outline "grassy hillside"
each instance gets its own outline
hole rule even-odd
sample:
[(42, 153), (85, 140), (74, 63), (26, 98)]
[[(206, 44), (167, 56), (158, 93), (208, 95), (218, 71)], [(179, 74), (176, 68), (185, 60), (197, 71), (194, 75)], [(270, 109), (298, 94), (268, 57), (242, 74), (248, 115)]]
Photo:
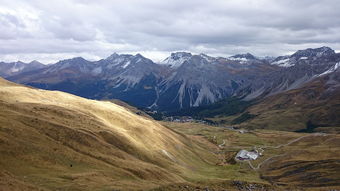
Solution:
[(25, 188), (32, 188), (70, 190), (147, 189), (178, 182), (185, 182), (195, 180), (223, 177), (220, 173), (207, 176), (215, 167), (217, 157), (185, 136), (177, 133), (147, 118), (137, 115), (118, 105), (108, 102), (89, 100), (57, 91), (47, 91), (20, 86), (0, 79), (0, 166), (1, 172), (0, 190), (21, 190)]
[(152, 119), (152, 117), (142, 110), (137, 108), (138, 107), (135, 107), (123, 101), (117, 99), (113, 99), (111, 100), (107, 100), (113, 103), (123, 107), (138, 115), (151, 119)]

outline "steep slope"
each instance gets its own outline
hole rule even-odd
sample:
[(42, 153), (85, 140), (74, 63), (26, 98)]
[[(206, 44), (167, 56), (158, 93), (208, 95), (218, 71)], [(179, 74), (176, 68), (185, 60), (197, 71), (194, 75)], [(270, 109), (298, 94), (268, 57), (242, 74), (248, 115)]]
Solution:
[(16, 62), (14, 62), (8, 63), (4, 62), (0, 62), (0, 77), (7, 77), (20, 74), (26, 72), (43, 68), (46, 66), (42, 64), (37, 61), (33, 61), (29, 63), (25, 63), (20, 61)]
[(337, 66), (340, 61), (340, 53), (336, 53), (328, 47), (322, 47), (320, 48), (300, 50), (290, 56), (287, 57), (287, 61), (283, 64), (278, 63), (284, 57), (279, 57), (272, 62), (271, 61), (271, 65), (277, 65), (281, 66), (281, 69), (271, 72), (266, 74), (260, 78), (257, 78), (252, 81), (251, 85), (241, 87), (236, 95), (241, 96), (245, 96), (244, 100), (251, 100), (256, 98), (260, 98), (264, 96), (272, 95), (289, 90), (296, 89), (311, 81), (316, 77), (324, 73)]
[[(261, 78), (262, 75), (276, 70), (278, 68), (258, 60), (252, 60), (247, 62), (247, 64), (240, 64), (240, 60), (232, 60), (224, 58), (215, 58), (203, 54), (197, 55), (193, 55), (186, 53), (183, 63), (179, 64), (176, 60), (177, 69), (173, 71), (169, 77), (162, 81), (159, 87), (159, 99), (155, 103), (161, 110), (170, 111), (186, 108), (210, 104), (227, 97), (229, 97), (236, 93), (239, 87), (249, 85), (254, 78)], [(171, 54), (173, 55), (165, 60), (169, 60), (183, 56), (183, 52)]]
[[(38, 188), (48, 189), (69, 190), (136, 189), (146, 189), (176, 182), (184, 182), (189, 178), (199, 178), (203, 168), (208, 168), (217, 162), (213, 154), (195, 144), (185, 136), (176, 133), (149, 119), (137, 115), (120, 106), (108, 102), (89, 100), (62, 92), (41, 90), (22, 86), (0, 79), (0, 154), (1, 179), (0, 189), (16, 189), (12, 182), (18, 182), (19, 190), (26, 188), (34, 190)], [(197, 174), (194, 175), (193, 168)]]
[[(304, 71), (303, 68), (308, 68), (305, 64), (301, 68), (302, 63), (298, 63), (298, 65), (290, 67), (281, 73), (283, 75), (291, 75), (286, 80), (290, 79), (295, 83), (294, 87), (290, 86), (286, 83), (287, 86), (279, 91), (270, 87), (267, 92), (262, 89), (262, 93), (251, 99), (247, 99), (252, 94), (246, 94), (245, 98), (239, 97), (226, 98), (208, 106), (201, 106), (170, 113), (170, 115), (188, 115), (207, 119), (219, 123), (232, 125), (236, 125), (247, 128), (262, 129), (270, 129), (309, 132), (314, 132), (316, 127), (320, 131), (333, 128), (323, 128), (326, 127), (340, 127), (339, 114), (340, 116), (340, 63), (333, 60), (325, 62), (314, 63), (317, 72), (311, 75), (313, 71)], [(303, 72), (310, 73), (310, 77), (306, 75), (305, 81), (294, 81), (294, 75), (304, 75)], [(338, 54), (334, 54), (332, 59), (338, 59)], [(275, 79), (267, 81), (274, 84)]]
[[(240, 124), (249, 128), (259, 128), (285, 130), (298, 131), (313, 132), (313, 129), (319, 127), (340, 127), (340, 104), (340, 69), (336, 69), (338, 70), (326, 72), (300, 88), (281, 93), (268, 97), (247, 109), (243, 116), (245, 122)], [(253, 118), (248, 120), (246, 116)], [(237, 119), (242, 119), (242, 114), (241, 116)], [(238, 122), (243, 122), (242, 120)]]

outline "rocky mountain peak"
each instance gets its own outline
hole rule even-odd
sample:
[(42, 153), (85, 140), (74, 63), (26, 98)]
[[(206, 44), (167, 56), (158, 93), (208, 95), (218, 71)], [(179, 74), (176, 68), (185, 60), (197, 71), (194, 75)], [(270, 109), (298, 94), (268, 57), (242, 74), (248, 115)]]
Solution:
[(256, 59), (256, 57), (249, 53), (245, 53), (247, 54), (237, 54), (233, 56), (229, 57), (231, 58), (240, 59), (244, 59), (251, 60)]
[(209, 56), (205, 54), (201, 53), (200, 55), (199, 53), (199, 56), (205, 59), (210, 62), (216, 60), (216, 58), (214, 57)]
[(164, 61), (160, 62), (160, 64), (167, 65), (172, 68), (176, 68), (180, 67), (183, 63), (189, 60), (192, 56), (192, 54), (191, 53), (183, 52), (174, 52), (176, 53), (171, 53), (170, 57), (166, 58)]
[(89, 69), (91, 62), (81, 57), (74, 57), (74, 58), (62, 60), (56, 63), (57, 64), (50, 65), (52, 66), (46, 69), (45, 73), (49, 73), (59, 71), (67, 68), (68, 69), (72, 68), (73, 70), (78, 71), (82, 73), (88, 72), (91, 69)]
[(174, 59), (179, 59), (183, 57), (190, 57), (193, 55), (191, 53), (185, 52), (174, 52), (176, 53), (171, 53), (171, 56), (170, 57)]
[(144, 56), (139, 53), (138, 52), (135, 56), (135, 57), (140, 58), (146, 58)]
[(60, 62), (67, 62), (78, 63), (89, 62), (87, 60), (81, 57), (73, 57), (75, 58), (67, 59)]
[(43, 64), (39, 62), (40, 61), (34, 60), (28, 63), (31, 64)]
[(228, 58), (228, 60), (240, 61), (238, 62), (241, 64), (250, 64), (254, 62), (255, 61), (257, 61), (257, 58), (251, 54), (249, 53), (245, 53), (247, 54), (237, 54)]
[(119, 53), (118, 55), (116, 52), (110, 55), (110, 56), (105, 59), (107, 60), (113, 60), (119, 57)]
[(300, 63), (303, 63), (308, 60), (311, 61), (307, 63), (323, 63), (323, 61), (320, 61), (320, 59), (331, 56), (335, 54), (336, 54), (334, 50), (328, 47), (323, 46), (325, 47), (315, 48), (310, 48), (302, 50), (299, 50), (293, 54), (289, 56), (280, 56), (275, 59), (270, 63), (273, 65), (277, 65), (283, 67), (290, 67)]
[(325, 47), (315, 48), (310, 48), (303, 50), (299, 50), (292, 55), (291, 57), (318, 57), (329, 56), (336, 53), (335, 52), (333, 49), (323, 46)]

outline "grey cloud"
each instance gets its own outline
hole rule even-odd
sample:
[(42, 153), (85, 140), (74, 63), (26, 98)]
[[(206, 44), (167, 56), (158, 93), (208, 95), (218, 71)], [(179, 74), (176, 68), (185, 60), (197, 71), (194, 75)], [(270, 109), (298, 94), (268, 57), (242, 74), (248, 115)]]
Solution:
[(328, 46), (340, 50), (340, 16), (338, 0), (298, 0), (214, 0), (210, 1), (202, 0), (174, 0), (170, 1), (148, 0), (143, 1), (137, 0), (100, 0), (96, 1), (84, 0), (32, 0), (28, 1), (20, 0), (15, 1), (5, 0), (0, 0), (0, 44), (0, 59), (5, 58), (27, 59), (42, 54), (41, 58), (47, 60), (49, 53), (54, 60), (60, 55), (86, 55), (92, 58), (108, 55), (113, 52), (127, 53), (136, 52), (146, 52), (155, 58), (160, 55), (174, 51), (192, 51), (224, 56), (244, 52), (250, 52), (261, 55), (279, 55), (309, 47)]

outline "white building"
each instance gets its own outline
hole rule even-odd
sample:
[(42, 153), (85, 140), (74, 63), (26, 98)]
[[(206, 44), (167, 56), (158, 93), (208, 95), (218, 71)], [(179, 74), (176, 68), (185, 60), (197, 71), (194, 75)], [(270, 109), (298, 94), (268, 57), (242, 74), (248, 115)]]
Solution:
[(241, 160), (256, 160), (258, 157), (259, 156), (257, 152), (255, 151), (240, 150), (237, 154), (236, 157), (236, 159)]

